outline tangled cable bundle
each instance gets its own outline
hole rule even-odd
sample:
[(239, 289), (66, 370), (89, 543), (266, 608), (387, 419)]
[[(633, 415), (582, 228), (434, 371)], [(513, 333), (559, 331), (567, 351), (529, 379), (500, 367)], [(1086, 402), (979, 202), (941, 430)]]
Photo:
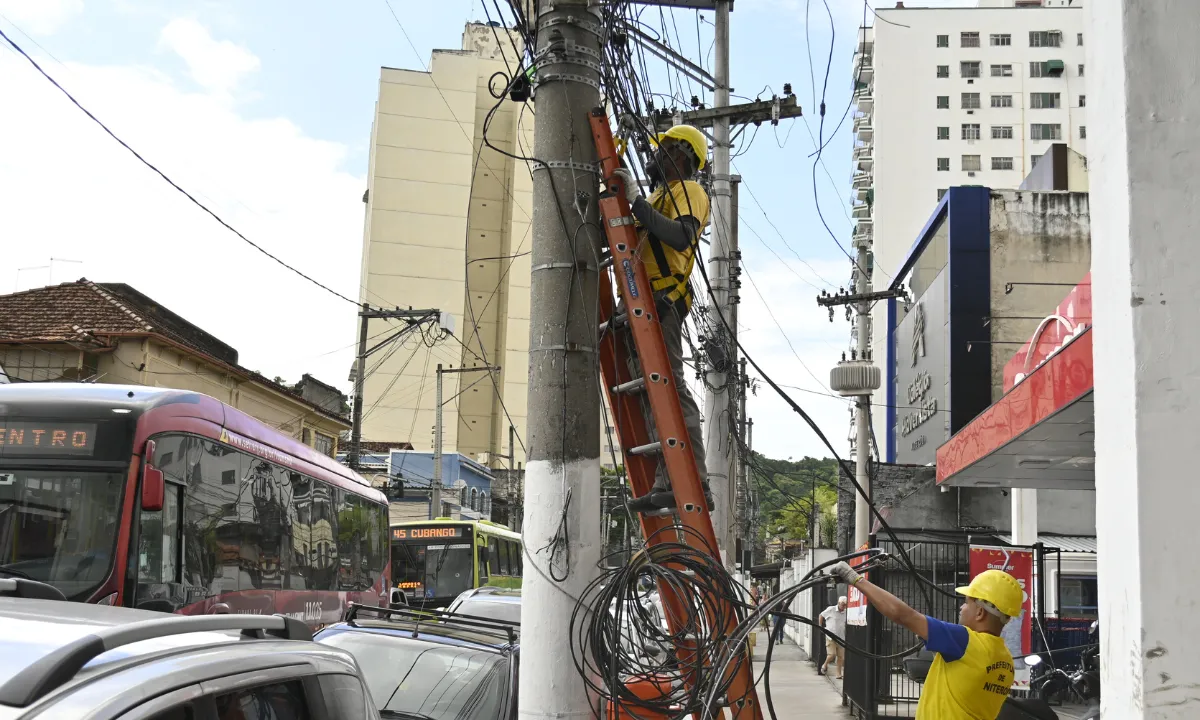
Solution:
[[(741, 625), (748, 609), (745, 590), (722, 566), (715, 551), (699, 550), (683, 542), (658, 542), (635, 554), (627, 565), (606, 571), (587, 588), (572, 617), (571, 651), (577, 670), (593, 692), (632, 717), (645, 717), (649, 712), (675, 717), (691, 714), (706, 717), (704, 698), (710, 698), (708, 707), (724, 696), (739, 664), (749, 660), (743, 651), (730, 653), (726, 628)], [(658, 591), (678, 599), (677, 606), (667, 597), (660, 605), (655, 601)], [(659, 532), (693, 532), (684, 528), (670, 527)], [(668, 617), (673, 605), (679, 608), (679, 617)], [(729, 656), (725, 662), (718, 663), (716, 658)]]

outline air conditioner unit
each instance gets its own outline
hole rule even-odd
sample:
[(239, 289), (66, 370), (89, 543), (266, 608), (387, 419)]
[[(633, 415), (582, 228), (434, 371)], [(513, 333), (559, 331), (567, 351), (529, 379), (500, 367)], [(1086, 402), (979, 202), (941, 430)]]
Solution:
[(973, 115), (974, 111), (975, 110), (968, 110), (966, 114)]
[(972, 171), (970, 171), (967, 173), (968, 177), (975, 177), (976, 173), (977, 172)]

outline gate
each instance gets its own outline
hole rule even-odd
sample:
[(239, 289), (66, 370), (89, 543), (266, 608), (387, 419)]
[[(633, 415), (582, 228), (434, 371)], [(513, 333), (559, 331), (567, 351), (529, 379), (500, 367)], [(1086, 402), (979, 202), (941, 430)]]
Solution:
[[(969, 583), (969, 545), (964, 541), (952, 542), (919, 538), (908, 539), (900, 537), (916, 572), (928, 582), (950, 594), (940, 593), (915, 578), (909, 570), (898, 568), (871, 572), (869, 580), (925, 614), (949, 622), (957, 622), (960, 602), (953, 594), (954, 588)], [(853, 716), (861, 718), (914, 718), (922, 686), (907, 677), (902, 658), (870, 659), (848, 651), (844, 692)], [(906, 629), (881, 617), (872, 606), (868, 606), (866, 626), (847, 627), (847, 644), (881, 656), (896, 656), (920, 643), (920, 639)], [(891, 539), (872, 540), (874, 546), (896, 557), (901, 556), (897, 546)]]

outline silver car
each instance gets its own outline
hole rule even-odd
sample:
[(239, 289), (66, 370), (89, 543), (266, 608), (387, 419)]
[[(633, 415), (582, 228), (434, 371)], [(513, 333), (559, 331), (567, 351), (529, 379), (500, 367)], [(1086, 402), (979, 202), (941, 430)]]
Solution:
[(267, 720), (372, 719), (380, 717), (365, 688), (352, 655), (311, 641), (311, 631), (301, 622), (279, 616), (235, 615), (181, 616), (124, 608), (31, 598), (16, 587), (29, 581), (0, 578), (0, 720), (33, 717), (60, 720)]

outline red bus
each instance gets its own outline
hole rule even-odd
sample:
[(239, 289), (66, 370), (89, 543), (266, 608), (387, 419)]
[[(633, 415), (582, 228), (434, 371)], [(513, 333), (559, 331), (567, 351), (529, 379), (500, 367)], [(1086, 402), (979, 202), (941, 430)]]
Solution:
[(237, 410), (199, 392), (136, 386), (48, 383), (0, 384), (0, 575), (27, 577), (54, 585), (71, 600), (183, 613), (283, 613), (315, 626), (338, 620), (349, 602), (386, 603), (390, 582), (387, 497), (346, 467)]

